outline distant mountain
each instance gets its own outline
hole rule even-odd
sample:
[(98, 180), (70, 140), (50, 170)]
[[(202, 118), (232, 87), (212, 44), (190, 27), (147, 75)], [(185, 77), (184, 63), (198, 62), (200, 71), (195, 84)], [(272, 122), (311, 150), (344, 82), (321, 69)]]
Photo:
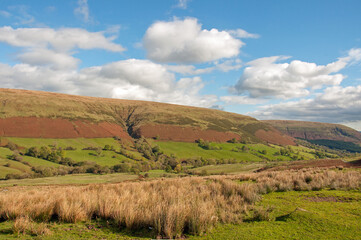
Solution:
[(266, 142), (283, 145), (294, 145), (294, 139), (282, 133), (267, 123), (262, 122), (248, 116), (211, 109), (143, 101), (113, 99), (77, 96), (47, 92), (7, 89), (0, 89), (0, 136), (47, 138), (68, 138), (85, 137), (90, 138), (115, 136), (126, 139), (137, 138), (141, 136), (164, 140), (192, 142), (198, 139), (223, 142), (233, 139), (243, 140), (253, 142)]
[(349, 127), (339, 124), (326, 123), (314, 122), (298, 121), (284, 120), (265, 120), (264, 123), (268, 123), (270, 124), (282, 132), (295, 138), (300, 138), (308, 140), (328, 139), (329, 140), (338, 140), (350, 142), (361, 143), (361, 133)]
[(327, 146), (331, 148), (340, 149), (344, 149), (353, 152), (361, 152), (361, 132), (355, 130), (349, 127), (339, 124), (326, 123), (314, 122), (296, 121), (286, 120), (266, 120), (262, 122), (272, 125), (283, 133), (295, 138), (303, 139), (315, 144)]

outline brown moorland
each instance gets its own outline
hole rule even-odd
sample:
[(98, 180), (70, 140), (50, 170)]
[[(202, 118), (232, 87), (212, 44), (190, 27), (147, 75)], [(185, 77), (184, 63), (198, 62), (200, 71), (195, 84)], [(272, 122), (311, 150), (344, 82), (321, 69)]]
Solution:
[(256, 142), (265, 142), (291, 145), (295, 144), (293, 139), (281, 133), (271, 126), (248, 116), (211, 109), (153, 102), (102, 98), (78, 96), (46, 92), (9, 89), (0, 89), (0, 136), (59, 138), (86, 137), (99, 137), (118, 136), (122, 138), (138, 137), (143, 135), (147, 137), (158, 137), (162, 140), (185, 141), (189, 142), (199, 138), (210, 141), (226, 141), (233, 138)]

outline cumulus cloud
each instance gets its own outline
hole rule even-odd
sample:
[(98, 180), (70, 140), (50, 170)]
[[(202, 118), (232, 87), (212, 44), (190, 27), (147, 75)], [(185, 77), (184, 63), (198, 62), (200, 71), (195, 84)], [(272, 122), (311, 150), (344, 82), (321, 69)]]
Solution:
[(299, 101), (293, 101), (264, 106), (258, 110), (248, 114), (260, 119), (288, 119), (301, 120), (316, 121), (341, 123), (348, 122), (348, 123), (361, 121), (361, 85), (357, 86), (351, 86), (347, 87), (335, 86), (326, 88), (324, 92), (311, 99), (303, 99)]
[(16, 47), (20, 47), (25, 49), (17, 57), (18, 60), (33, 65), (48, 65), (57, 69), (62, 68), (75, 68), (80, 61), (71, 56), (74, 52), (71, 50), (78, 49), (93, 49), (97, 48), (115, 52), (121, 52), (125, 50), (122, 46), (113, 42), (114, 38), (112, 37), (105, 37), (103, 32), (89, 32), (83, 29), (73, 28), (65, 28), (57, 30), (49, 28), (20, 28), (14, 29), (11, 27), (0, 27), (0, 41)]
[(62, 28), (57, 30), (50, 28), (20, 28), (14, 29), (8, 26), (0, 27), (0, 42), (4, 42), (10, 45), (18, 47), (24, 47), (51, 48), (59, 52), (66, 52), (75, 48), (84, 49), (92, 49), (96, 48), (116, 52), (121, 52), (125, 50), (121, 45), (111, 42), (115, 39), (105, 37), (103, 32), (89, 32), (86, 30), (78, 28)]
[(24, 63), (11, 66), (4, 64), (0, 64), (0, 86), (7, 88), (21, 88), (37, 90), (51, 91), (90, 96), (107, 97), (164, 102), (196, 106), (210, 107), (218, 100), (216, 96), (212, 95), (201, 95), (200, 92), (204, 85), (200, 77), (184, 78), (176, 80), (174, 74), (168, 71), (164, 66), (152, 62), (148, 60), (129, 59), (100, 66), (91, 67), (80, 70), (72, 70), (56, 69), (46, 66), (33, 66)]
[(169, 22), (160, 21), (151, 25), (147, 30), (143, 40), (144, 46), (147, 52), (147, 57), (152, 60), (164, 63), (198, 63), (214, 61), (219, 59), (235, 57), (239, 54), (241, 46), (245, 44), (240, 40), (232, 37), (230, 33), (226, 31), (220, 31), (217, 29), (206, 30), (208, 29), (202, 29), (202, 27), (195, 18), (187, 18), (183, 20), (176, 19)]
[(339, 85), (345, 77), (343, 74), (335, 74), (345, 67), (350, 62), (357, 59), (361, 54), (355, 53), (355, 50), (350, 50), (349, 55), (334, 62), (324, 65), (319, 65), (312, 63), (295, 60), (288, 63), (279, 63), (279, 62), (288, 58), (283, 56), (276, 56), (257, 59), (248, 63), (249, 66), (245, 69), (243, 74), (232, 90), (237, 94), (248, 93), (251, 97), (258, 98), (273, 97), (285, 99), (300, 97), (306, 96), (310, 94), (310, 90), (319, 89), (325, 86)]
[(230, 30), (228, 31), (231, 35), (236, 37), (239, 38), (259, 38), (260, 36), (259, 34), (255, 34), (249, 33), (246, 31), (242, 29), (237, 29), (235, 30)]
[(55, 69), (71, 69), (76, 68), (80, 60), (73, 57), (67, 54), (56, 52), (48, 49), (44, 49), (40, 48), (41, 49), (31, 49), (30, 51), (26, 52), (23, 53), (18, 56), (17, 59), (24, 63), (27, 63), (31, 65), (38, 65), (49, 66)]
[(75, 15), (81, 17), (84, 22), (88, 22), (90, 21), (90, 17), (88, 4), (87, 0), (78, 0), (77, 5), (78, 3), (78, 7), (74, 9), (74, 13)]

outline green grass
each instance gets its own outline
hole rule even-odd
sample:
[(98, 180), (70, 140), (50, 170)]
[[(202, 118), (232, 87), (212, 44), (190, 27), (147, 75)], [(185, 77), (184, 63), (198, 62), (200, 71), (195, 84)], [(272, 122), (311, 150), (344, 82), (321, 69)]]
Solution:
[(12, 168), (3, 166), (0, 166), (0, 178), (3, 179), (5, 178), (7, 174), (20, 174), (23, 172), (17, 169)]
[(258, 169), (264, 166), (265, 166), (265, 164), (255, 163), (251, 164), (229, 164), (215, 165), (211, 165), (195, 168), (189, 170), (193, 172), (198, 172), (200, 173), (205, 170), (209, 174), (219, 174), (223, 173), (227, 174), (246, 173), (248, 173)]
[[(249, 161), (253, 162), (262, 161), (262, 159), (249, 153), (235, 152), (231, 151), (231, 145), (235, 148), (236, 144), (227, 144), (227, 147), (221, 150), (206, 150), (199, 147), (197, 143), (175, 142), (164, 142), (158, 141), (154, 143), (159, 145), (161, 149), (165, 153), (169, 155), (173, 154), (177, 157), (181, 159), (201, 157), (208, 159), (236, 159), (240, 161)], [(223, 144), (213, 144), (216, 145), (225, 145)]]
[[(175, 142), (156, 141), (153, 143), (159, 145), (162, 151), (169, 155), (173, 154), (181, 159), (200, 157), (208, 159), (235, 159), (241, 162), (257, 162), (264, 161), (263, 156), (271, 161), (284, 161), (291, 160), (291, 157), (275, 155), (279, 150), (280, 147), (272, 145), (268, 146), (263, 144), (246, 144), (249, 149), (249, 152), (233, 151), (233, 149), (242, 148), (245, 144), (237, 143), (211, 143), (210, 145), (214, 147), (220, 147), (222, 150), (206, 150), (199, 147), (197, 143)], [(311, 149), (298, 147), (299, 148), (300, 154), (305, 159), (314, 159), (314, 155), (310, 154), (307, 150), (312, 151)], [(259, 151), (262, 151), (265, 150), (266, 154), (259, 153)], [(305, 152), (301, 152), (302, 149)]]
[[(20, 146), (28, 148), (35, 146), (37, 147), (53, 145), (64, 148), (71, 146), (77, 150), (66, 150), (66, 157), (72, 158), (75, 162), (88, 161), (94, 162), (102, 166), (112, 166), (120, 163), (123, 161), (129, 161), (129, 159), (121, 155), (115, 153), (111, 151), (102, 151), (101, 156), (95, 156), (95, 151), (89, 150), (82, 150), (83, 148), (90, 147), (99, 147), (103, 148), (106, 144), (113, 146), (116, 150), (120, 147), (118, 142), (112, 138), (93, 138), (89, 139), (87, 138), (65, 139), (50, 139), (28, 138), (17, 138), (9, 137), (8, 140), (15, 143)], [(33, 166), (58, 166), (60, 165), (45, 160), (39, 159), (34, 158), (24, 157), (24, 161), (28, 162)], [(11, 155), (13, 153), (8, 149), (3, 148), (7, 155)], [(131, 152), (135, 154), (136, 156), (136, 152)], [(1, 155), (1, 149), (0, 151), (0, 157)], [(114, 159), (113, 156), (117, 156)]]
[(126, 173), (115, 173), (113, 174), (100, 175), (92, 174), (78, 174), (61, 176), (51, 177), (40, 178), (28, 179), (22, 179), (16, 180), (18, 179), (4, 180), (0, 181), (0, 187), (3, 187), (17, 185), (21, 186), (40, 185), (48, 185), (71, 184), (79, 184), (102, 183), (112, 183), (121, 182), (127, 180), (132, 180), (137, 178), (139, 176)]
[[(361, 230), (360, 226), (361, 220), (361, 193), (354, 191), (336, 191), (325, 190), (313, 192), (296, 192), (274, 193), (265, 195), (259, 205), (266, 207), (274, 207), (274, 211), (270, 216), (276, 220), (271, 221), (251, 222), (247, 222), (237, 225), (225, 225), (217, 227), (205, 236), (201, 237), (191, 237), (188, 239), (311, 239), (361, 239)], [(323, 199), (334, 198), (344, 202), (329, 202), (325, 201), (315, 202), (310, 199), (313, 198)], [(295, 210), (298, 208), (302, 210)]]
[(103, 147), (107, 144), (112, 145), (116, 147), (120, 146), (118, 142), (112, 138), (82, 138), (66, 139), (62, 139), (28, 138), (23, 138), (7, 137), (8, 140), (15, 143), (19, 145), (27, 148), (35, 146), (39, 147), (43, 146), (47, 146), (56, 144), (59, 148), (60, 147), (64, 148), (70, 146), (80, 149), (91, 146), (94, 147)]

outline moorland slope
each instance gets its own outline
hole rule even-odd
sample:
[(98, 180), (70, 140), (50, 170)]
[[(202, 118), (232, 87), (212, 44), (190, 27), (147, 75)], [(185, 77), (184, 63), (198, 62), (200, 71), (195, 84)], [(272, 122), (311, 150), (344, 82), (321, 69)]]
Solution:
[(198, 139), (202, 139), (210, 141), (224, 142), (232, 139), (243, 140), (251, 142), (265, 142), (284, 145), (294, 145), (294, 139), (282, 133), (270, 125), (248, 116), (211, 109), (144, 101), (126, 100), (78, 96), (48, 92), (8, 89), (0, 89), (0, 136), (15, 137), (54, 138), (74, 138), (81, 137), (90, 138), (119, 136), (119, 138), (126, 139), (136, 138), (141, 136), (163, 140), (193, 142)]
[(338, 141), (351, 142), (359, 144), (361, 143), (361, 133), (349, 127), (339, 124), (326, 123), (316, 122), (296, 121), (290, 120), (266, 120), (261, 122), (267, 123), (273, 126), (279, 130), (283, 133), (293, 137), (308, 140), (320, 140), (322, 139)]

